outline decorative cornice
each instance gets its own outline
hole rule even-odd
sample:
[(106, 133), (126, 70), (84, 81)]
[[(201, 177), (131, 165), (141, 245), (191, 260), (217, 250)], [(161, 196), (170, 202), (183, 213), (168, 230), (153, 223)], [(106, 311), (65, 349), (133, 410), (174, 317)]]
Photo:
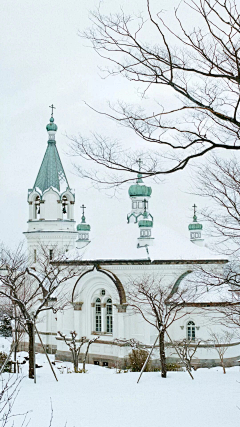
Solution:
[(127, 308), (128, 304), (126, 303), (124, 304), (114, 304), (116, 307), (118, 311), (118, 313), (126, 313)]
[(73, 307), (75, 311), (81, 311), (82, 309), (83, 302), (73, 302)]

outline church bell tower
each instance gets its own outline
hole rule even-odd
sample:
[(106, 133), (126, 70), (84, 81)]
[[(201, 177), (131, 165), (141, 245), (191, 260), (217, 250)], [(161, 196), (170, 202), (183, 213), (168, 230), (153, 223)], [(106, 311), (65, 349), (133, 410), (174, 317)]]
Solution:
[(75, 196), (74, 191), (70, 189), (68, 181), (57, 149), (55, 136), (58, 128), (54, 121), (53, 113), (54, 105), (51, 106), (52, 111), (50, 120), (46, 127), (48, 137), (47, 148), (34, 184), (33, 188), (28, 190), (29, 217), (28, 222), (28, 229), (24, 234), (28, 243), (29, 254), (34, 263), (36, 260), (38, 250), (42, 244), (49, 249), (50, 257), (57, 247), (57, 251), (63, 253), (68, 250), (75, 248), (75, 242), (78, 234), (75, 227), (74, 212)]

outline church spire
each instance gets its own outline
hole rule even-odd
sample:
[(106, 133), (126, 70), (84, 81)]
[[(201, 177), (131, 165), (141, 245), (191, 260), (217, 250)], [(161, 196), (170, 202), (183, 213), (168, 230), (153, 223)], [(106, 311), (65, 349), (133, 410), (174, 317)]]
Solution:
[(34, 184), (33, 188), (28, 190), (29, 217), (28, 222), (28, 230), (24, 233), (27, 239), (29, 252), (33, 260), (36, 254), (39, 250), (39, 243), (48, 246), (51, 252), (57, 246), (59, 251), (64, 253), (65, 251), (76, 247), (76, 240), (77, 236), (76, 225), (74, 218), (74, 212), (75, 196), (74, 192), (70, 189), (60, 158), (56, 145), (55, 137), (57, 130), (57, 126), (54, 122), (53, 112), (55, 108), (52, 103), (51, 107), (51, 116), (49, 122), (46, 127), (48, 134), (48, 139), (47, 148)]
[[(128, 192), (131, 200), (132, 207), (131, 211), (127, 216), (127, 223), (132, 223), (130, 222), (137, 223), (143, 216), (144, 212), (144, 208), (148, 209), (148, 203), (152, 192), (152, 188), (144, 185), (141, 171), (142, 165), (142, 161), (140, 157), (136, 162), (139, 166), (139, 171), (137, 177), (136, 184), (132, 184), (129, 188)], [(153, 219), (151, 215), (149, 214), (151, 217)]]
[(203, 228), (202, 224), (198, 223), (197, 218), (196, 209), (197, 207), (194, 202), (193, 209), (193, 220), (191, 224), (189, 224), (188, 228), (190, 232), (190, 238), (191, 242), (201, 246), (203, 245), (204, 239), (202, 239), (202, 228)]
[(55, 137), (58, 127), (54, 122), (53, 111), (54, 108), (53, 103), (50, 107), (52, 110), (51, 116), (49, 122), (46, 127), (48, 134), (48, 145), (33, 188), (40, 189), (42, 193), (47, 189), (51, 187), (56, 188), (60, 193), (62, 185), (65, 191), (69, 186), (67, 178), (64, 170), (62, 164), (56, 145)]
[(89, 233), (91, 229), (90, 225), (86, 223), (85, 211), (86, 207), (84, 204), (80, 207), (82, 208), (82, 212), (81, 223), (77, 225), (78, 237), (77, 241), (76, 241), (78, 250), (79, 249), (84, 247), (89, 243), (90, 243), (89, 237)]

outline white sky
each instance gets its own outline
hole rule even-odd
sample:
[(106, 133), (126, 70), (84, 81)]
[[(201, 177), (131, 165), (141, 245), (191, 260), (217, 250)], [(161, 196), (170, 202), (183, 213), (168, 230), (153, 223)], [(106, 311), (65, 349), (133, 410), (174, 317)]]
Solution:
[[(97, 8), (98, 0), (44, 0), (40, 1), (28, 0), (23, 1), (9, 0), (0, 4), (0, 23), (1, 91), (1, 128), (0, 185), (1, 192), (0, 215), (0, 239), (12, 247), (23, 239), (22, 232), (26, 231), (28, 215), (27, 190), (33, 186), (47, 145), (47, 134), (45, 127), (49, 120), (50, 114), (49, 105), (53, 103), (57, 107), (54, 114), (55, 122), (58, 126), (57, 145), (70, 186), (76, 190), (76, 200), (75, 219), (80, 222), (80, 206), (83, 202), (87, 206), (86, 217), (95, 232), (111, 226), (121, 227), (130, 209), (130, 202), (127, 191), (129, 185), (125, 186), (118, 198), (110, 198), (105, 191), (99, 192), (92, 188), (90, 183), (74, 175), (72, 163), (73, 159), (66, 154), (68, 150), (68, 141), (64, 134), (89, 136), (92, 131), (120, 139), (129, 145), (138, 143), (137, 139), (129, 130), (121, 128), (115, 124), (90, 110), (84, 103), (85, 101), (98, 109), (106, 109), (108, 100), (123, 100), (131, 102), (143, 102), (137, 93), (137, 85), (125, 81), (121, 77), (102, 79), (97, 65), (104, 65), (92, 49), (85, 46), (89, 43), (77, 36), (78, 30), (83, 30), (90, 26), (89, 11)], [(187, 227), (192, 215), (191, 207), (194, 202), (201, 208), (204, 202), (197, 197), (188, 194), (190, 177), (188, 172), (181, 172), (167, 178), (163, 184), (152, 184), (153, 192), (149, 207), (152, 214), (160, 222), (179, 230), (183, 234), (188, 235)], [(127, 0), (116, 2), (102, 1), (103, 8), (113, 13), (120, 4), (129, 12), (145, 10), (145, 0), (132, 1), (130, 6)], [(169, 8), (178, 3), (174, 0), (168, 1), (152, 0), (153, 7)], [(168, 96), (162, 89), (149, 93), (157, 99)]]

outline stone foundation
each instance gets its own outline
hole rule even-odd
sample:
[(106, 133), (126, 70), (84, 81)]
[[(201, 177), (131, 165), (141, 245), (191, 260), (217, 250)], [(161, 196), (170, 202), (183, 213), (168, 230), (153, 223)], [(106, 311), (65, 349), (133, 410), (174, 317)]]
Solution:
[[(88, 353), (86, 364), (95, 364), (101, 366), (107, 366), (111, 368), (117, 368), (122, 369), (126, 367), (126, 358), (119, 358), (115, 356)], [(56, 345), (46, 345), (46, 349), (48, 354), (55, 354), (56, 361), (57, 360), (72, 362), (72, 354), (68, 351), (58, 351)], [(197, 359), (197, 358), (192, 361), (192, 364), (195, 369), (202, 368), (209, 368), (219, 366), (221, 366), (219, 359)], [(229, 358), (225, 358), (224, 361), (225, 367), (240, 366), (240, 356)], [(179, 358), (171, 357), (167, 357), (166, 360), (167, 364), (177, 364), (181, 366), (184, 366)], [(22, 342), (19, 346), (19, 351), (28, 351), (28, 343)], [(160, 368), (160, 363), (158, 359), (152, 359), (152, 365), (155, 369)], [(38, 343), (36, 343), (35, 347), (37, 353), (44, 353), (42, 346)], [(84, 356), (83, 352), (79, 357), (79, 363), (82, 363)]]

